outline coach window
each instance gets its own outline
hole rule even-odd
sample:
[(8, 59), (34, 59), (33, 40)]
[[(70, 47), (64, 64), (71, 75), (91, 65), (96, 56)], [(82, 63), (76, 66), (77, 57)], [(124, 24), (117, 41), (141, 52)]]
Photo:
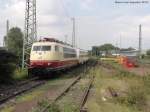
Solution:
[(55, 51), (58, 52), (59, 52), (59, 47), (57, 46), (55, 46)]

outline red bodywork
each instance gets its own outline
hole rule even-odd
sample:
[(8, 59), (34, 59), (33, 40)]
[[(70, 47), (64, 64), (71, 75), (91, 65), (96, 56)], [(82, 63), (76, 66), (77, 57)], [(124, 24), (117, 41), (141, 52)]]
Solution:
[(56, 69), (59, 68), (57, 69), (61, 68), (59, 69), (64, 68), (65, 68), (73, 66), (78, 64), (78, 60), (71, 60), (61, 61), (57, 60), (53, 61), (40, 61), (36, 60), (38, 61), (33, 60), (35, 61), (30, 61), (30, 66), (29, 67), (30, 69), (35, 68), (45, 68)]

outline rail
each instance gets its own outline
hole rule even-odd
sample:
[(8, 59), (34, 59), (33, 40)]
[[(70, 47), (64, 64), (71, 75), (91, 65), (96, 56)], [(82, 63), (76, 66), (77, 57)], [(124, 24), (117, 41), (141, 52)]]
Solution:
[(91, 80), (89, 82), (88, 86), (83, 95), (80, 106), (80, 112), (87, 112), (87, 108), (84, 108), (84, 106), (88, 98), (89, 93), (91, 89), (92, 85), (94, 81), (94, 78), (96, 77), (92, 76)]

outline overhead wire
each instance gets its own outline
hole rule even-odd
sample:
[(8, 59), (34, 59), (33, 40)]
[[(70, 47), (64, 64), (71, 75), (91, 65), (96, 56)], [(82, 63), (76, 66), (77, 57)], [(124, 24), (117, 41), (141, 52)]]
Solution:
[(65, 13), (65, 15), (66, 17), (70, 18), (69, 12), (68, 11), (66, 7), (65, 6), (64, 0), (59, 0), (59, 2), (61, 5)]
[[(64, 13), (67, 18), (72, 21), (73, 19), (70, 15), (68, 9), (66, 7), (66, 3), (65, 5), (64, 0), (59, 0), (59, 2), (61, 5), (64, 11)], [(74, 31), (72, 31), (72, 35), (73, 35)], [(65, 36), (65, 38), (66, 38), (66, 37)], [(72, 38), (73, 38), (74, 37), (72, 37)], [(75, 42), (75, 39), (74, 40)], [(73, 41), (73, 40), (72, 39), (72, 41)]]

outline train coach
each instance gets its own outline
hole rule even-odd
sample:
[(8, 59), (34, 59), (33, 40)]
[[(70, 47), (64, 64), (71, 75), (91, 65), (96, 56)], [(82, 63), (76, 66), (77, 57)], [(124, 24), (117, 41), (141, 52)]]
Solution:
[(75, 48), (70, 45), (63, 42), (55, 39), (53, 38), (43, 38), (45, 39), (41, 40), (40, 41), (33, 44), (30, 55), (30, 60), (29, 67), (28, 69), (30, 74), (38, 73), (39, 72), (43, 72), (56, 71), (68, 68), (75, 66), (79, 64), (85, 63), (88, 59), (88, 55), (87, 51)]

